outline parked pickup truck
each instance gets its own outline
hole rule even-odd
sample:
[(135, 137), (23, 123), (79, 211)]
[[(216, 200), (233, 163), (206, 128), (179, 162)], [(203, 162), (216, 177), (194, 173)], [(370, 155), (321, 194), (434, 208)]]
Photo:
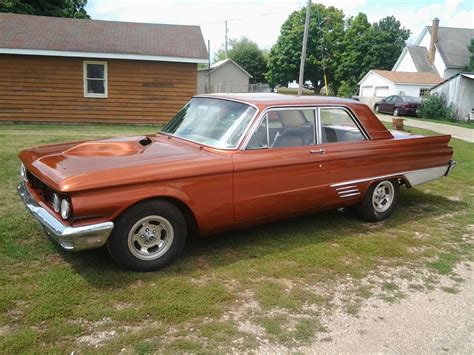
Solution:
[(20, 152), (22, 180), (18, 190), (28, 209), (39, 222), (49, 236), (66, 250), (81, 250), (107, 246), (111, 256), (122, 267), (133, 270), (155, 270), (168, 264), (180, 254), (189, 233), (198, 233), (202, 236), (306, 213), (356, 205), (362, 219), (375, 222), (385, 219), (393, 212), (399, 198), (400, 186), (412, 187), (448, 175), (454, 167), (453, 150), (448, 144), (450, 135), (427, 137), (388, 131), (367, 106), (356, 101), (327, 97), (308, 96), (302, 97), (271, 94), (220, 94), (196, 96), (158, 132), (145, 136), (117, 138), (34, 147)]

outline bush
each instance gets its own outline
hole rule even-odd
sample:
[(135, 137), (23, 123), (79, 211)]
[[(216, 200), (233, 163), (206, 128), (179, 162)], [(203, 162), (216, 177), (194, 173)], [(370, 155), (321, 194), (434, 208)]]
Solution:
[(448, 105), (445, 95), (433, 94), (424, 99), (421, 105), (420, 110), (420, 117), (425, 118), (439, 120), (456, 120), (456, 111), (453, 105)]

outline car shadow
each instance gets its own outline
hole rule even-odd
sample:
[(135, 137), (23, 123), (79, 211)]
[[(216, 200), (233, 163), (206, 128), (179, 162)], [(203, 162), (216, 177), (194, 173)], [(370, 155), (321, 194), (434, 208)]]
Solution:
[(159, 271), (144, 273), (121, 270), (109, 256), (106, 248), (72, 253), (61, 251), (62, 258), (68, 263), (89, 283), (94, 287), (102, 289), (106, 288), (119, 289), (131, 283), (164, 277), (181, 276), (193, 276), (197, 270), (204, 271), (224, 266), (247, 259), (255, 259), (267, 253), (279, 253), (303, 247), (309, 244), (325, 242), (362, 234), (379, 233), (385, 229), (399, 226), (409, 222), (436, 218), (448, 213), (453, 213), (466, 209), (467, 203), (460, 201), (453, 201), (443, 196), (427, 193), (414, 189), (402, 190), (399, 203), (393, 215), (387, 220), (377, 223), (366, 223), (349, 210), (343, 213), (332, 211), (302, 216), (224, 233), (202, 238), (196, 237), (189, 238), (181, 257), (171, 265)]

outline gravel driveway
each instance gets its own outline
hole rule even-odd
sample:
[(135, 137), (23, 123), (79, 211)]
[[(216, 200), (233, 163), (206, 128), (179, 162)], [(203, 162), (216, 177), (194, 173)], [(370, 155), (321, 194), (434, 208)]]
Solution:
[(454, 294), (438, 289), (427, 293), (415, 292), (396, 304), (389, 304), (379, 300), (369, 300), (356, 317), (352, 317), (342, 312), (331, 315), (327, 321), (328, 335), (307, 348), (301, 349), (304, 353), (365, 353), (369, 352), (386, 353), (455, 353), (470, 354), (474, 353), (474, 279), (473, 264), (463, 264), (455, 272), (464, 279), (459, 293)]

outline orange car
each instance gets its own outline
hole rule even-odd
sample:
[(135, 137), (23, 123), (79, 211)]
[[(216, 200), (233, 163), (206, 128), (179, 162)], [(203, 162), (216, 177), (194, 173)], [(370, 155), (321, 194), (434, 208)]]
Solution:
[(22, 181), (18, 189), (27, 207), (40, 223), (49, 236), (67, 250), (79, 250), (96, 248), (106, 245), (113, 259), (124, 268), (135, 270), (155, 270), (169, 263), (179, 255), (190, 232), (206, 235), (305, 213), (356, 205), (361, 216), (368, 221), (381, 221), (392, 213), (397, 203), (400, 185), (411, 187), (448, 175), (454, 166), (453, 151), (448, 145), (451, 136), (428, 137), (388, 131), (366, 105), (354, 101), (328, 97), (300, 97), (271, 94), (197, 95), (159, 132), (152, 135), (60, 144), (28, 149), (20, 152)]

